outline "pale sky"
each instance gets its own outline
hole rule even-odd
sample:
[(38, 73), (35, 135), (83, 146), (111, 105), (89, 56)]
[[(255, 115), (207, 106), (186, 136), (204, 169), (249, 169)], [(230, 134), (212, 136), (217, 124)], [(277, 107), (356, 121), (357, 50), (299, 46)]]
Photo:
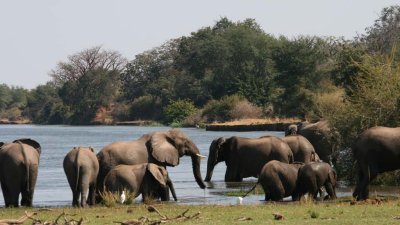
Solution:
[(361, 33), (377, 19), (382, 9), (391, 5), (400, 4), (400, 0), (243, 0), (147, 0), (143, 1), (131, 0), (37, 0), (0, 0), (0, 83), (31, 89), (50, 80), (49, 71), (56, 67), (57, 62), (66, 61), (68, 56), (85, 49), (100, 45), (105, 49), (118, 51), (130, 60), (137, 54), (158, 46), (171, 39), (183, 36), (188, 36), (192, 32), (207, 26), (211, 26), (222, 17), (226, 17), (232, 21), (242, 21), (247, 18), (253, 18), (268, 33), (276, 36), (283, 35), (290, 37), (301, 35), (334, 36), (350, 39)]

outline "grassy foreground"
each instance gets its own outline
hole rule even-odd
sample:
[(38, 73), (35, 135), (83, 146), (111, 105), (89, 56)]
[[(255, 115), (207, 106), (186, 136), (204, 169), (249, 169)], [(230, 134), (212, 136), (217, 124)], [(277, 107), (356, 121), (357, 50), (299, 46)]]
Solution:
[[(346, 198), (339, 201), (311, 203), (313, 202), (291, 203), (269, 203), (261, 205), (233, 205), (229, 206), (213, 205), (190, 205), (190, 206), (170, 204), (158, 204), (152, 205), (162, 214), (169, 218), (174, 218), (189, 209), (185, 216), (194, 218), (186, 219), (180, 219), (167, 221), (166, 224), (364, 224), (400, 224), (400, 200), (370, 201), (355, 204)], [(83, 219), (83, 224), (122, 224), (115, 221), (121, 222), (129, 220), (137, 220), (141, 217), (145, 217), (152, 221), (160, 220), (161, 217), (155, 212), (148, 212), (148, 205), (140, 204), (127, 206), (119, 206), (111, 208), (101, 207), (97, 207), (81, 209), (75, 208), (58, 208), (44, 209), (30, 208), (0, 209), (0, 219), (17, 219), (24, 215), (24, 211), (31, 212), (37, 212), (34, 218), (44, 221), (55, 221), (59, 215), (64, 212), (69, 215), (64, 216), (68, 221), (72, 219), (77, 220)], [(274, 214), (278, 214), (283, 216), (284, 218), (280, 220), (275, 219)], [(59, 224), (65, 221), (63, 216), (59, 218)], [(32, 220), (28, 220), (23, 224), (32, 224)], [(69, 214), (77, 214), (72, 216)]]

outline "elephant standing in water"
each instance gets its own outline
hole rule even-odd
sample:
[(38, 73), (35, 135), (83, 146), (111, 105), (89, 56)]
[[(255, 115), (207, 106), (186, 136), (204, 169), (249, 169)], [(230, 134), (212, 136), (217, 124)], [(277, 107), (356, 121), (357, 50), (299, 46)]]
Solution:
[(310, 142), (304, 137), (300, 135), (288, 135), (290, 136), (283, 137), (282, 140), (288, 144), (292, 151), (294, 160), (296, 162), (311, 163), (309, 162), (319, 161), (319, 157), (315, 151), (314, 148)]
[(353, 156), (356, 162), (358, 173), (358, 177), (355, 190), (354, 189), (353, 196), (359, 200), (366, 200), (369, 196), (368, 184), (380, 173), (400, 169), (400, 128), (378, 127), (372, 127), (372, 128), (365, 130), (358, 138), (352, 146)]
[(259, 176), (258, 182), (262, 185), (265, 195), (265, 201), (271, 200), (275, 201), (279, 201), (286, 197), (291, 196), (295, 190), (299, 168), (303, 166), (303, 163), (296, 163), (290, 164), (284, 163), (274, 160), (272, 160), (264, 165)]
[[(86, 204), (86, 200), (89, 205), (95, 205), (95, 198), (96, 182), (99, 169), (99, 164), (97, 159), (93, 148), (89, 147), (88, 148), (80, 147), (76, 148), (74, 147), (65, 157), (63, 163), (63, 167), (69, 184), (73, 194), (73, 198), (72, 205), (84, 207)], [(89, 195), (86, 194), (89, 189)], [(80, 198), (80, 204), (79, 201), (79, 196)], [(85, 198), (88, 196), (88, 199)]]
[(194, 177), (199, 186), (204, 189), (205, 185), (202, 179), (200, 169), (200, 161), (204, 156), (200, 155), (200, 152), (196, 145), (185, 135), (180, 130), (172, 129), (172, 130), (160, 132), (155, 132), (144, 135), (138, 139), (133, 141), (120, 141), (112, 143), (104, 147), (97, 155), (99, 162), (100, 169), (97, 181), (98, 191), (101, 191), (104, 179), (108, 172), (116, 166), (123, 164), (126, 165), (134, 165), (144, 163), (153, 163), (163, 167), (170, 166), (175, 166), (179, 164), (180, 157), (187, 155), (191, 156)]
[(332, 199), (336, 198), (335, 188), (337, 180), (337, 176), (335, 170), (328, 163), (322, 162), (315, 162), (306, 164), (299, 169), (298, 174), (295, 193), (292, 195), (294, 200), (299, 200), (304, 194), (309, 193), (315, 200), (320, 191), (322, 186), (324, 186), (329, 196), (326, 196)]
[(297, 125), (290, 125), (286, 131), (285, 136), (297, 134), (304, 136), (311, 143), (321, 160), (328, 163), (332, 163), (332, 156), (336, 151), (337, 146), (336, 143), (337, 133), (331, 129), (327, 121), (320, 121), (315, 123), (303, 122)]
[(21, 205), (31, 207), (33, 198), (34, 190), (36, 183), (38, 172), (40, 153), (41, 155), (41, 147), (39, 143), (31, 139), (19, 139), (9, 143), (0, 142), (0, 181), (6, 207), (18, 207), (19, 194), (22, 194)]
[(153, 198), (156, 199), (161, 198), (162, 201), (169, 201), (169, 191), (170, 189), (174, 199), (176, 202), (177, 199), (173, 185), (171, 181), (165, 168), (152, 163), (144, 163), (146, 164), (130, 165), (120, 165), (112, 169), (107, 175), (104, 180), (104, 189), (108, 191), (115, 192), (121, 192), (126, 189), (134, 193), (135, 199), (138, 195), (142, 194), (143, 201), (145, 201), (149, 198)]
[(211, 179), (214, 168), (219, 162), (225, 161), (227, 167), (225, 175), (225, 182), (235, 182), (242, 181), (243, 178), (250, 177), (258, 177), (259, 174), (262, 168), (268, 161), (277, 160), (285, 163), (289, 163), (293, 162), (293, 155), (289, 146), (283, 141), (280, 138), (271, 136), (266, 136), (259, 138), (246, 138), (233, 136), (229, 138), (223, 138), (223, 137), (216, 139), (211, 143), (209, 153), (207, 165), (207, 173), (205, 181), (210, 181)]

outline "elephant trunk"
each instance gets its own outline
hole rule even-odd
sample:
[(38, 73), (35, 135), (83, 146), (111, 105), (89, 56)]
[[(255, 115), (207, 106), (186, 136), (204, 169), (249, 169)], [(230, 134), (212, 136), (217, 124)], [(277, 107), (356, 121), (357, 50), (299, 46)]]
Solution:
[(213, 172), (215, 165), (211, 157), (209, 157), (208, 160), (207, 167), (207, 171), (205, 181), (208, 182), (210, 181), (213, 174)]
[(177, 201), (177, 199), (174, 187), (172, 182), (168, 176), (167, 181), (167, 186), (168, 186), (175, 201)]
[(200, 170), (200, 167), (201, 157), (197, 156), (199, 155), (193, 154), (195, 155), (191, 155), (193, 171), (194, 176), (196, 181), (200, 187), (200, 188), (204, 189), (206, 186), (203, 181)]

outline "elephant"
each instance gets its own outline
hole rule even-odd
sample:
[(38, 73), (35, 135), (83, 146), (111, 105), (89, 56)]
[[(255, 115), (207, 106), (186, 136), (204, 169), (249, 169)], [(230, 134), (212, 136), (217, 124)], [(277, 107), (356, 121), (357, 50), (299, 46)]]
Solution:
[(312, 145), (306, 138), (300, 135), (288, 135), (290, 136), (283, 137), (282, 140), (288, 144), (293, 154), (294, 161), (297, 162), (309, 163), (314, 161), (318, 161), (319, 157), (316, 153), (313, 146)]
[[(73, 194), (72, 206), (77, 206), (86, 207), (86, 200), (89, 205), (95, 205), (95, 197), (96, 185), (97, 177), (99, 169), (99, 165), (94, 149), (91, 147), (74, 147), (65, 157), (63, 163), (63, 167), (69, 184)], [(86, 194), (89, 189), (89, 195)], [(79, 196), (80, 198), (80, 204), (79, 201)]]
[(219, 162), (225, 161), (227, 167), (225, 175), (225, 182), (238, 182), (243, 180), (243, 178), (250, 177), (258, 177), (259, 174), (262, 168), (268, 161), (275, 160), (287, 163), (293, 162), (293, 155), (289, 146), (283, 141), (280, 138), (271, 136), (265, 136), (261, 138), (248, 138), (233, 136), (229, 138), (221, 137), (212, 141), (209, 149), (209, 153), (207, 165), (207, 172), (205, 180), (210, 182), (214, 168)]
[(168, 175), (167, 171), (164, 167), (151, 163), (143, 163), (145, 164), (129, 165), (120, 165), (110, 170), (110, 171), (105, 177), (103, 185), (104, 185), (103, 189), (112, 192), (121, 192), (125, 190), (128, 190), (133, 193), (135, 198), (141, 194), (144, 202), (149, 198), (154, 199), (161, 198), (162, 201), (169, 201), (169, 191), (170, 189), (174, 199), (176, 202), (177, 200), (173, 184)]
[(355, 189), (352, 195), (358, 200), (366, 200), (369, 196), (368, 184), (380, 173), (400, 169), (400, 127), (393, 128), (385, 127), (372, 127), (362, 132), (353, 144), (351, 148), (357, 167), (357, 172), (358, 176)]
[(100, 167), (97, 181), (98, 191), (102, 191), (104, 178), (111, 169), (120, 164), (129, 165), (134, 165), (144, 163), (153, 163), (163, 167), (170, 166), (175, 166), (179, 164), (180, 157), (187, 155), (191, 156), (194, 177), (199, 186), (204, 189), (205, 185), (202, 179), (200, 169), (200, 160), (205, 157), (199, 154), (200, 152), (196, 145), (181, 131), (176, 129), (166, 131), (149, 133), (136, 140), (130, 141), (118, 141), (105, 146), (97, 155)]
[(312, 195), (314, 199), (317, 199), (317, 196), (320, 191), (322, 186), (324, 186), (326, 191), (329, 195), (324, 198), (336, 199), (336, 192), (335, 190), (337, 179), (336, 171), (327, 163), (323, 162), (311, 162), (313, 163), (306, 164), (299, 169), (298, 174), (296, 185), (296, 188), (293, 195), (293, 200), (299, 200), (304, 194), (308, 193)]
[(20, 139), (16, 140), (11, 143), (6, 143), (0, 142), (0, 181), (6, 207), (18, 207), (19, 194), (21, 194), (21, 205), (23, 206), (32, 207), (33, 196), (37, 178), (41, 151), (41, 147), (39, 143), (34, 140), (26, 138), (27, 139)]
[(259, 178), (257, 183), (261, 184), (263, 188), (265, 195), (265, 201), (271, 200), (274, 201), (279, 201), (286, 197), (291, 196), (294, 192), (296, 185), (299, 168), (305, 164), (303, 163), (297, 163), (289, 164), (274, 160), (272, 160), (265, 164), (260, 173)]
[(311, 143), (321, 160), (328, 163), (332, 163), (332, 155), (336, 152), (337, 146), (337, 140), (338, 136), (337, 132), (330, 128), (328, 121), (323, 120), (315, 123), (302, 122), (297, 125), (289, 125), (285, 133), (285, 137), (286, 136), (297, 134), (304, 136)]

